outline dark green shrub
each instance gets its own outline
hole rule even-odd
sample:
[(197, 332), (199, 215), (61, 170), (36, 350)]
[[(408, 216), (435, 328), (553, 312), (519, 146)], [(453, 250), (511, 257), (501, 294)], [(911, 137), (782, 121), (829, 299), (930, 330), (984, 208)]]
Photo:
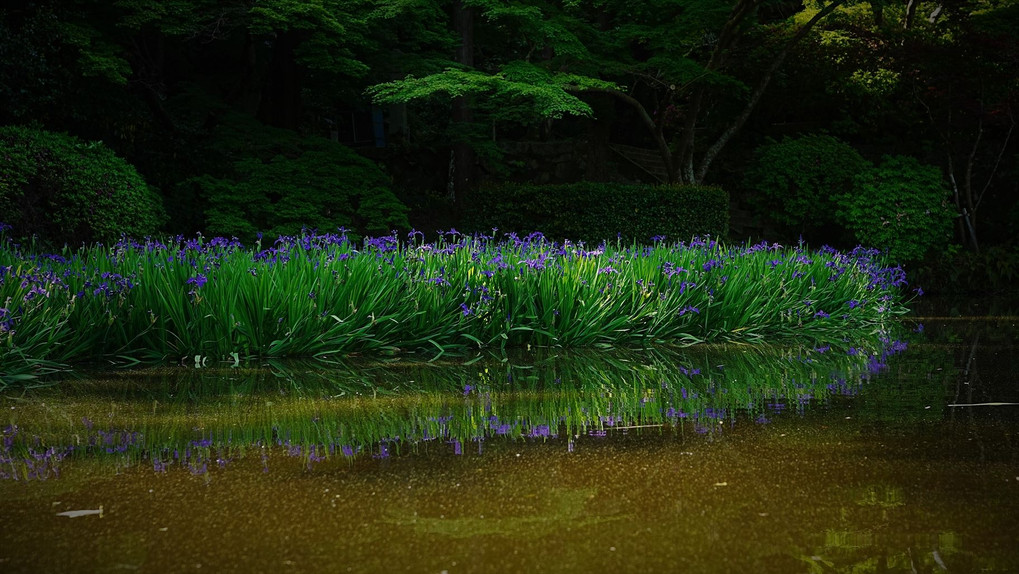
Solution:
[(360, 156), (347, 146), (318, 137), (305, 137), (290, 131), (265, 126), (238, 114), (230, 114), (214, 132), (210, 148), (227, 168), (218, 174), (209, 174), (189, 179), (182, 185), (191, 188), (204, 203), (206, 232), (213, 235), (234, 236), (250, 242), (260, 230), (270, 237), (299, 234), (302, 228), (334, 233), (340, 226), (358, 234), (375, 235), (389, 233), (392, 229), (408, 229), (407, 209), (389, 188), (387, 177), (373, 162)]
[(21, 126), (0, 127), (0, 220), (13, 226), (17, 233), (27, 236), (34, 235), (45, 243), (74, 245), (116, 241), (122, 234), (139, 237), (156, 233), (165, 218), (161, 200), (149, 187), (135, 169), (100, 142), (87, 143), (69, 135)]
[(837, 220), (863, 244), (887, 250), (894, 261), (914, 261), (922, 259), (930, 250), (946, 248), (951, 237), (954, 212), (949, 206), (950, 192), (938, 168), (922, 164), (914, 158), (905, 156), (885, 156), (879, 166), (860, 173), (856, 178), (852, 193), (842, 194), (838, 200)]
[(1019, 244), (999, 244), (982, 247), (980, 253), (969, 250), (963, 250), (957, 245), (950, 245), (936, 256), (925, 259), (924, 264), (910, 269), (912, 283), (922, 285), (925, 292), (941, 296), (966, 295), (965, 301), (973, 302), (973, 295), (978, 295), (978, 301), (991, 296), (994, 305), (1013, 306), (996, 313), (988, 311), (987, 314), (1015, 315), (1015, 306), (1019, 304), (1015, 286), (1019, 278)]
[(857, 242), (887, 251), (894, 260), (905, 262), (922, 259), (930, 250), (946, 247), (951, 233), (953, 213), (948, 206), (948, 191), (937, 168), (923, 165), (912, 157), (886, 156), (880, 166), (875, 167), (846, 143), (827, 135), (809, 135), (765, 144), (755, 152), (755, 159), (745, 176), (745, 186), (757, 194), (757, 201), (773, 220), (802, 232), (816, 231), (838, 227), (850, 233)]
[(745, 173), (744, 186), (754, 193), (754, 202), (766, 211), (770, 218), (796, 232), (812, 231), (834, 223), (838, 197), (851, 192), (857, 175), (869, 169), (872, 165), (850, 145), (831, 136), (817, 134), (791, 138), (787, 137), (779, 142), (772, 141), (757, 148), (753, 161)]
[(486, 232), (493, 228), (523, 234), (538, 231), (553, 239), (566, 239), (595, 243), (620, 237), (625, 241), (648, 242), (652, 236), (665, 236), (670, 240), (688, 240), (692, 237), (709, 235), (723, 239), (728, 231), (728, 195), (721, 188), (702, 186), (658, 186), (582, 182), (572, 184), (550, 185), (515, 184), (481, 188), (476, 194), (465, 216), (465, 226), (469, 231)]

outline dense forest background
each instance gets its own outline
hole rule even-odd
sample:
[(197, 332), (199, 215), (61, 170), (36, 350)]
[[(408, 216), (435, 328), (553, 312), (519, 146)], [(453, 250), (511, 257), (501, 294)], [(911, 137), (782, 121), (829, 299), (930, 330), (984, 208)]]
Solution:
[[(729, 238), (881, 246), (930, 284), (962, 289), (1003, 290), (1019, 275), (1019, 147), (1015, 131), (1019, 86), (1019, 0), (835, 0), (825, 3), (770, 0), (103, 0), (15, 0), (0, 11), (0, 221), (14, 225), (14, 232), (58, 244), (108, 240), (120, 232), (225, 235), (248, 241), (310, 228), (376, 235), (413, 227), (429, 233), (478, 221), (478, 209), (516, 209), (493, 199), (507, 183), (537, 188), (529, 197), (542, 197), (545, 185), (599, 182), (599, 192), (632, 197), (634, 184), (708, 186), (728, 192)], [(583, 193), (571, 198), (583, 209)]]

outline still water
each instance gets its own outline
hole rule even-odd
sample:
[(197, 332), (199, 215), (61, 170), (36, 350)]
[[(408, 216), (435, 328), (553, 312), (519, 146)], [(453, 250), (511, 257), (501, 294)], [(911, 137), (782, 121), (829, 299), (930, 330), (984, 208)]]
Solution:
[(239, 365), (189, 358), (176, 367), (102, 373), (29, 393), (8, 393), (2, 400), (0, 460), (0, 572), (777, 572), (1019, 572), (1019, 405), (1016, 318), (927, 318), (904, 325), (900, 336), (880, 335), (834, 348), (712, 347), (670, 351), (575, 353), (544, 351), (520, 355), (328, 365)]

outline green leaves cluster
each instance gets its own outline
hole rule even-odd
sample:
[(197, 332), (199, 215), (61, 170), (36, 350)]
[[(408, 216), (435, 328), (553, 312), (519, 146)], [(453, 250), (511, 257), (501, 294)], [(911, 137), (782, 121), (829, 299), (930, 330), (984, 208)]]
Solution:
[(793, 138), (787, 137), (779, 141), (771, 141), (757, 148), (752, 163), (745, 172), (744, 185), (755, 193), (758, 204), (766, 208), (776, 221), (800, 232), (809, 232), (833, 224), (838, 197), (853, 192), (856, 176), (869, 168), (871, 164), (849, 144), (829, 135), (815, 134)]
[(483, 93), (501, 104), (529, 108), (535, 116), (557, 119), (565, 115), (592, 116), (591, 108), (573, 94), (589, 90), (624, 90), (621, 86), (637, 79), (655, 91), (671, 92), (697, 81), (744, 88), (725, 74), (705, 68), (703, 60), (709, 49), (705, 34), (721, 27), (732, 6), (725, 1), (659, 0), (634, 5), (630, 2), (544, 2), (510, 3), (499, 0), (470, 0), (464, 5), (478, 12), (478, 44), (485, 46), (486, 59), (470, 69), (448, 67), (442, 71), (374, 85), (367, 91), (377, 103), (404, 103), (444, 95), (452, 97)]
[(753, 163), (746, 173), (743, 185), (756, 194), (756, 202), (775, 220), (798, 232), (816, 231), (829, 226), (840, 226), (856, 241), (888, 251), (891, 258), (897, 261), (914, 261), (922, 259), (931, 250), (946, 247), (950, 237), (954, 212), (948, 205), (949, 192), (939, 169), (907, 156), (885, 156), (880, 165), (874, 166), (849, 144), (831, 136), (815, 134), (766, 143), (757, 149)]
[(861, 242), (886, 249), (895, 261), (920, 261), (930, 250), (945, 248), (951, 236), (954, 211), (948, 205), (949, 191), (938, 168), (922, 164), (914, 158), (906, 156), (885, 156), (880, 165), (860, 173), (855, 179), (853, 192), (839, 196), (837, 218)]
[(218, 175), (208, 174), (189, 179), (181, 185), (192, 189), (207, 206), (205, 228), (209, 233), (253, 241), (258, 231), (265, 231), (270, 237), (299, 234), (304, 227), (329, 232), (342, 227), (359, 234), (383, 234), (395, 229), (408, 229), (407, 209), (389, 188), (387, 176), (372, 162), (343, 145), (315, 136), (302, 137), (290, 131), (266, 127), (239, 114), (229, 114), (213, 134), (212, 148), (221, 154), (221, 162), (230, 167)]
[(613, 89), (615, 85), (609, 82), (574, 74), (552, 73), (526, 61), (514, 61), (496, 74), (488, 74), (480, 71), (449, 68), (442, 72), (419, 78), (409, 77), (403, 80), (389, 82), (373, 86), (367, 91), (377, 103), (402, 103), (429, 98), (441, 94), (452, 98), (476, 94), (489, 94), (495, 101), (510, 104), (530, 106), (536, 116), (559, 119), (565, 115), (592, 116), (592, 111), (589, 105), (570, 92), (593, 88)]
[(132, 166), (117, 156), (101, 142), (86, 142), (71, 136), (23, 126), (0, 126), (0, 213), (7, 224), (14, 226), (22, 234), (56, 245), (68, 244), (75, 245), (114, 241), (123, 234), (139, 237), (154, 234), (165, 219), (161, 201)]

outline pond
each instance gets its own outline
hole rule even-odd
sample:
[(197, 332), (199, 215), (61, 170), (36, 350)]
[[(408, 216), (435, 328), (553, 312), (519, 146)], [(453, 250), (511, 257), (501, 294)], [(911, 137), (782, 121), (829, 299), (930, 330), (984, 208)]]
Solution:
[(127, 570), (150, 572), (779, 572), (1019, 572), (1019, 399), (1016, 316), (928, 317), (903, 324), (905, 343), (876, 337), (837, 349), (826, 347), (703, 346), (680, 350), (579, 352), (545, 350), (421, 361), (233, 365), (191, 357), (172, 367), (99, 373), (63, 380), (57, 387), (4, 396), (0, 461), (0, 570), (7, 572), (93, 572)]

